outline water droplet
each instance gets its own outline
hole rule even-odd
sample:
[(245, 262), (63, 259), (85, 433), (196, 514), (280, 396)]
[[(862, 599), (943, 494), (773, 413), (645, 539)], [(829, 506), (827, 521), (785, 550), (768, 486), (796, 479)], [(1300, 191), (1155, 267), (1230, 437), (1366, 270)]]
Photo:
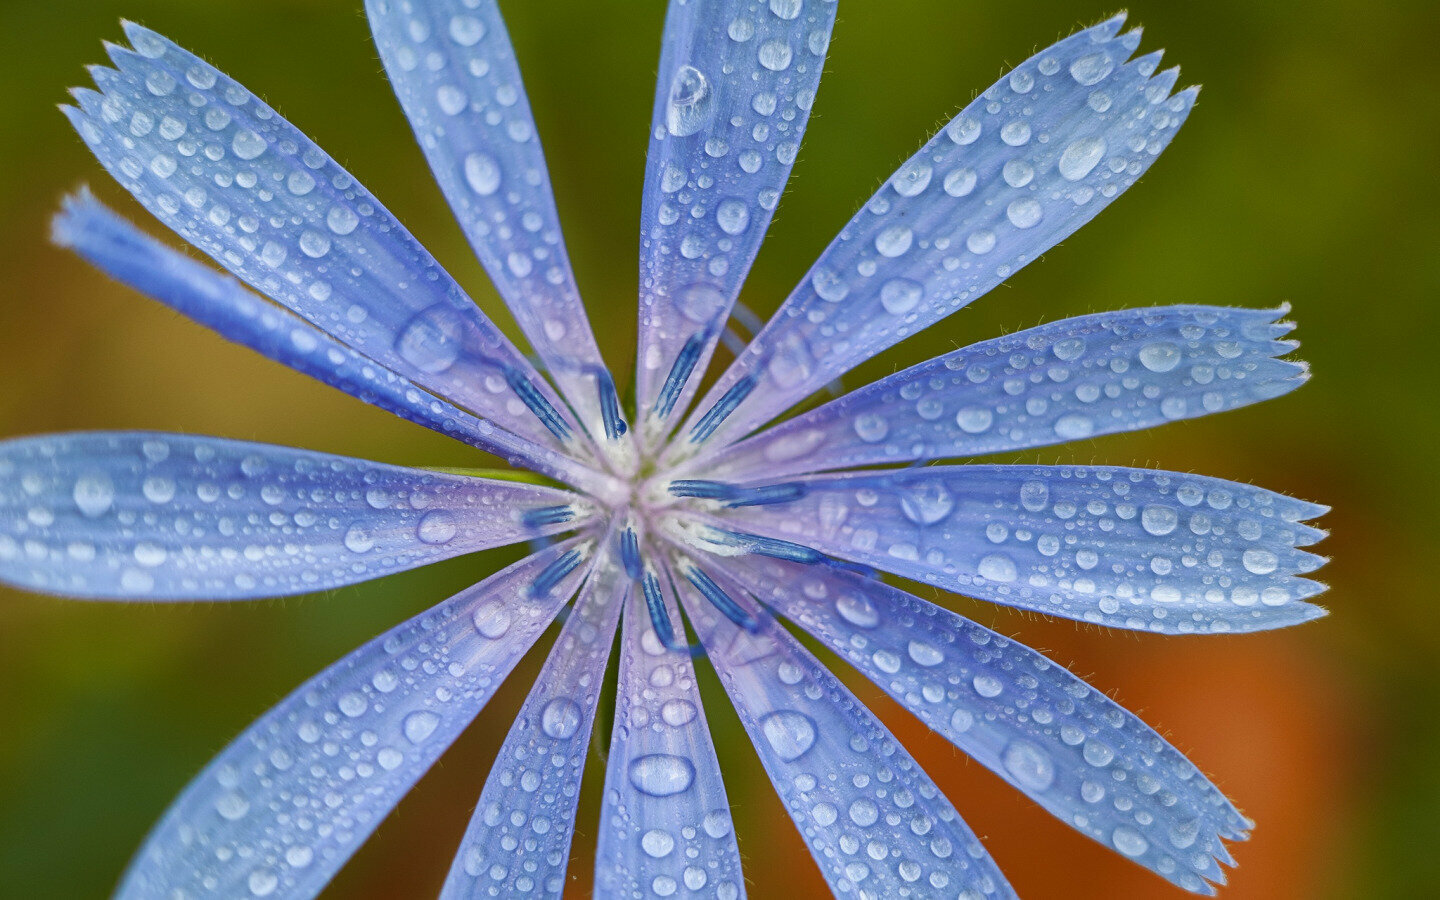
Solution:
[(1018, 575), (1015, 564), (1009, 557), (1002, 554), (991, 554), (982, 558), (978, 564), (977, 571), (980, 576), (990, 581), (1000, 583), (1007, 583), (1015, 581)]
[(946, 175), (942, 185), (945, 192), (952, 197), (962, 197), (968, 195), (975, 188), (977, 181), (977, 176), (973, 169), (961, 167), (953, 170)]
[(1031, 512), (1042, 512), (1049, 504), (1049, 489), (1046, 483), (1036, 480), (1024, 482), (1020, 489), (1020, 502), (1024, 509)]
[(264, 153), (267, 148), (265, 140), (255, 133), (245, 129), (240, 129), (234, 136), (232, 140), (232, 149), (236, 156), (243, 160), (252, 160)]
[(1139, 352), (1139, 359), (1146, 369), (1158, 373), (1169, 372), (1177, 366), (1181, 358), (1181, 351), (1175, 344), (1167, 342), (1156, 342), (1145, 345)]
[(837, 611), (845, 620), (858, 627), (865, 628), (870, 628), (878, 624), (880, 618), (878, 612), (868, 599), (858, 595), (846, 593), (837, 598), (835, 604)]
[(673, 850), (675, 842), (673, 836), (667, 832), (659, 829), (652, 829), (642, 835), (640, 843), (644, 852), (653, 858), (663, 858), (669, 855)]
[(1242, 555), (1242, 562), (1246, 570), (1257, 575), (1265, 575), (1274, 572), (1278, 566), (1278, 558), (1276, 554), (1269, 550), (1261, 548), (1246, 550)]
[(891, 184), (896, 192), (904, 197), (912, 197), (917, 196), (923, 192), (931, 181), (933, 170), (930, 165), (922, 160), (911, 160), (899, 169), (892, 178)]
[(1003, 753), (1002, 760), (1004, 767), (1022, 788), (1033, 791), (1046, 790), (1055, 780), (1055, 769), (1053, 761), (1046, 751), (1034, 744), (1021, 740), (1010, 742)]
[(1119, 826), (1112, 832), (1112, 841), (1117, 850), (1127, 856), (1134, 858), (1141, 856), (1149, 849), (1149, 843), (1138, 831), (1127, 826)]
[(300, 846), (292, 846), (286, 850), (285, 858), (288, 865), (297, 869), (307, 867), (313, 860), (313, 852), (310, 847)]
[(1031, 127), (1026, 121), (1017, 119), (1007, 122), (1001, 129), (1000, 133), (1002, 141), (1009, 146), (1023, 146), (1031, 139)]
[(961, 430), (969, 434), (979, 434), (990, 428), (993, 421), (993, 414), (991, 410), (984, 408), (971, 406), (960, 409), (956, 415), (956, 423)]
[(848, 294), (849, 288), (840, 276), (832, 270), (820, 266), (811, 274), (811, 284), (816, 293), (822, 299), (833, 303), (843, 300)]
[(273, 893), (279, 884), (279, 880), (276, 874), (270, 870), (261, 868), (251, 872), (248, 878), (248, 886), (251, 894), (257, 897), (265, 897)]
[(939, 479), (923, 482), (907, 487), (901, 495), (902, 512), (910, 521), (920, 525), (932, 525), (941, 521), (949, 515), (954, 507), (954, 499), (950, 492)]
[(730, 834), (733, 827), (728, 809), (716, 809), (707, 814), (703, 819), (702, 826), (707, 835), (714, 839), (720, 839)]
[(944, 654), (940, 649), (928, 643), (921, 641), (911, 640), (908, 646), (908, 654), (915, 663), (923, 667), (932, 667), (938, 665), (944, 661)]
[(463, 166), (466, 180), (472, 190), (481, 197), (493, 195), (498, 189), (501, 179), (501, 172), (498, 162), (488, 154), (480, 152), (473, 152), (466, 156)]
[(803, 756), (814, 744), (816, 737), (815, 723), (807, 716), (794, 710), (782, 710), (766, 715), (760, 722), (762, 730), (773, 751), (784, 761), (791, 762)]
[(1007, 217), (1014, 226), (1021, 229), (1031, 228), (1040, 221), (1043, 211), (1039, 202), (1030, 198), (1022, 198), (1011, 202), (1007, 207)]
[(717, 206), (716, 218), (721, 230), (730, 235), (739, 235), (747, 229), (750, 218), (748, 207), (743, 201), (731, 198), (723, 201)]
[(575, 702), (567, 698), (556, 698), (548, 702), (542, 711), (541, 718), (542, 730), (551, 737), (558, 740), (564, 740), (573, 737), (578, 730), (581, 720), (581, 710)]
[(893, 278), (883, 284), (880, 293), (882, 305), (887, 312), (893, 315), (900, 315), (913, 309), (918, 305), (924, 294), (923, 286), (915, 281), (905, 278)]
[(770, 0), (769, 5), (772, 12), (778, 17), (784, 20), (794, 20), (799, 16), (802, 6), (802, 0)]
[(445, 84), (436, 89), (436, 102), (443, 113), (450, 116), (459, 115), (468, 105), (468, 98), (464, 92), (453, 85)]
[(483, 38), (486, 31), (484, 24), (477, 18), (467, 15), (456, 15), (451, 18), (448, 27), (448, 32), (452, 40), (459, 45), (467, 47), (473, 46)]
[(758, 53), (758, 60), (763, 67), (771, 71), (783, 71), (790, 65), (792, 58), (792, 48), (787, 42), (781, 39), (773, 39), (761, 44)]
[(464, 323), (458, 310), (446, 304), (436, 304), (418, 313), (402, 330), (396, 342), (397, 352), (408, 362), (427, 373), (438, 373), (449, 369), (461, 355)]
[(855, 418), (853, 428), (859, 438), (866, 443), (876, 443), (884, 439), (888, 432), (888, 424), (884, 418), (874, 413), (866, 413)]
[(328, 228), (337, 235), (343, 236), (352, 233), (358, 225), (359, 219), (358, 215), (346, 205), (336, 204), (327, 212), (326, 223)]
[(878, 808), (874, 802), (867, 798), (862, 798), (853, 801), (848, 810), (849, 817), (854, 824), (863, 828), (871, 826), (878, 820), (879, 814)]
[(689, 136), (701, 130), (706, 126), (713, 107), (712, 91), (705, 75), (692, 65), (684, 64), (679, 67), (672, 78), (666, 111), (666, 127), (670, 134), (679, 137)]
[(410, 714), (403, 720), (402, 729), (405, 736), (412, 744), (421, 744), (433, 734), (440, 722), (439, 716), (427, 710), (420, 710)]
[(163, 476), (153, 476), (146, 479), (142, 484), (142, 492), (148, 501), (158, 504), (167, 503), (174, 498), (176, 490), (175, 481)]
[(884, 229), (875, 237), (874, 242), (877, 251), (883, 256), (890, 258), (898, 257), (906, 252), (913, 243), (913, 231), (906, 225), (894, 225)]
[(660, 712), (662, 721), (673, 727), (681, 727), (688, 724), (697, 717), (697, 709), (690, 701), (682, 699), (672, 699), (663, 704)]
[(1090, 739), (1086, 743), (1082, 751), (1083, 758), (1092, 766), (1101, 767), (1108, 765), (1114, 759), (1114, 751), (1105, 744), (1094, 739)]
[(1080, 84), (1086, 86), (1093, 86), (1108, 76), (1113, 70), (1114, 64), (1112, 59), (1104, 52), (1097, 52), (1079, 58), (1070, 65), (1070, 72), (1073, 78)]
[(993, 249), (996, 243), (996, 237), (993, 231), (986, 229), (981, 229), (973, 232), (966, 238), (966, 248), (977, 255), (987, 253)]
[(634, 787), (644, 793), (658, 797), (670, 796), (687, 790), (692, 784), (695, 770), (693, 765), (688, 759), (668, 754), (652, 754), (633, 759), (628, 768), (629, 779)]
[(324, 257), (331, 250), (331, 243), (330, 239), (316, 231), (305, 230), (301, 235), (299, 242), (300, 249), (308, 258), (317, 259)]
[(966, 731), (974, 725), (974, 715), (966, 709), (960, 708), (955, 709), (950, 718), (950, 727), (957, 732), (962, 733)]
[(229, 821), (236, 821), (244, 817), (250, 809), (250, 804), (240, 793), (231, 791), (220, 796), (215, 802), (215, 809), (220, 816)]
[(456, 536), (458, 528), (455, 518), (448, 511), (439, 510), (426, 514), (417, 525), (417, 536), (424, 543), (434, 545), (447, 543)]
[(1178, 524), (1178, 515), (1175, 509), (1161, 505), (1148, 505), (1143, 508), (1141, 515), (1141, 524), (1146, 532), (1155, 536), (1163, 536), (1169, 534), (1175, 530)]
[(1058, 169), (1062, 177), (1069, 181), (1079, 181), (1089, 174), (1099, 162), (1107, 149), (1106, 141), (1100, 137), (1087, 137), (1078, 139), (1069, 144), (1063, 152), (1058, 163)]
[(402, 753), (394, 748), (387, 747), (381, 749), (377, 754), (376, 759), (381, 768), (387, 771), (392, 771), (399, 767), (404, 762), (404, 757)]
[(114, 486), (109, 476), (102, 472), (83, 474), (76, 482), (73, 489), (73, 498), (77, 507), (85, 517), (94, 518), (104, 515), (112, 506), (115, 496)]
[(494, 602), (485, 605), (476, 611), (473, 616), (473, 622), (478, 633), (487, 638), (493, 640), (502, 637), (508, 630), (512, 623), (512, 616), (510, 612), (502, 603)]
[(973, 676), (972, 684), (976, 692), (981, 696), (987, 698), (994, 698), (1003, 692), (1003, 683), (993, 676), (984, 673)]
[(1082, 439), (1091, 436), (1094, 432), (1094, 423), (1087, 415), (1072, 413), (1063, 416), (1056, 420), (1054, 427), (1057, 437), (1066, 440)]

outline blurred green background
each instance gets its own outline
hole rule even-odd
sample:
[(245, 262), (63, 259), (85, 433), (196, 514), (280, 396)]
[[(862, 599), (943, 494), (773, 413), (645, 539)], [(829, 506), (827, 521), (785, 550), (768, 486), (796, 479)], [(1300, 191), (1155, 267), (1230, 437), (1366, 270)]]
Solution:
[[(957, 599), (955, 607), (1051, 653), (1144, 716), (1183, 749), (1259, 824), (1223, 894), (1231, 898), (1440, 896), (1440, 612), (1425, 568), (1437, 498), (1434, 334), (1440, 329), (1440, 199), (1436, 175), (1440, 82), (1433, 2), (1139, 2), (1130, 15), (1204, 93), (1184, 132), (1144, 181), (1082, 232), (969, 309), (846, 378), (851, 385), (951, 347), (1063, 316), (1133, 306), (1192, 302), (1267, 307), (1289, 300), (1315, 379), (1298, 393), (1257, 407), (1137, 435), (1108, 437), (1023, 456), (1029, 460), (1149, 465), (1230, 477), (1327, 503), (1329, 618), (1291, 632), (1214, 638), (1135, 636), (1024, 616)], [(128, 16), (171, 36), (242, 80), (349, 166), (500, 320), (505, 314), (449, 215), (384, 79), (357, 0), (0, 0), (0, 437), (72, 429), (163, 429), (265, 441), (415, 465), (474, 465), (466, 450), (237, 349), (47, 245), (47, 222), (62, 193), (85, 183), (151, 230), (162, 230), (109, 180), (54, 108)], [(50, 599), (0, 589), (0, 897), (101, 897), (157, 816), (201, 765), (270, 704), (350, 648), (514, 558), (508, 551), (464, 559), (319, 597), (226, 605), (108, 605)], [(771, 311), (853, 211), (931, 131), (1014, 62), (1114, 8), (1087, 0), (845, 0), (803, 154), (743, 299), (761, 314)], [(547, 152), (574, 263), (613, 368), (631, 365), (639, 198), (664, 2), (503, 2)], [(1062, 826), (844, 671), (933, 775), (1026, 897), (1175, 897), (1179, 892)], [(541, 658), (533, 652), (491, 706), (343, 871), (327, 898), (434, 896), (495, 752)], [(753, 896), (824, 896), (824, 888), (730, 712), (710, 704)], [(588, 892), (602, 766), (591, 760), (571, 871), (574, 893)]]

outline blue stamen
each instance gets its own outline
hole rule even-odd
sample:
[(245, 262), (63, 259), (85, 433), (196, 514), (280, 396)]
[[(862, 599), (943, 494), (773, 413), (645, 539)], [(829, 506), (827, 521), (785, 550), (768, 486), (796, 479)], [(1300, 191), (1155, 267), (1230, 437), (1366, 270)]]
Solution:
[(540, 528), (545, 526), (567, 522), (575, 518), (575, 511), (570, 505), (557, 505), (537, 508), (525, 511), (522, 515), (522, 521), (525, 526), (531, 528)]
[(770, 557), (808, 564), (823, 562), (828, 558), (818, 551), (806, 546), (788, 541), (742, 532), (725, 531), (720, 532), (732, 545), (743, 547), (747, 552)]
[(729, 500), (735, 496), (737, 489), (732, 485), (720, 482), (698, 479), (679, 479), (671, 482), (668, 488), (669, 493), (673, 496), (679, 497), (722, 500)]
[(621, 414), (619, 399), (612, 376), (603, 369), (596, 369), (592, 373), (596, 379), (603, 421), (607, 437), (611, 440), (616, 440), (628, 431), (628, 426)]
[(732, 508), (773, 505), (797, 500), (805, 496), (807, 490), (804, 484), (796, 482), (789, 482), (752, 488), (738, 489), (728, 498), (727, 505)]
[(705, 341), (703, 332), (698, 332), (688, 339), (677, 356), (652, 409), (658, 417), (664, 419), (669, 415), (703, 352)]
[(570, 436), (570, 429), (558, 412), (535, 386), (517, 369), (507, 366), (504, 371), (507, 383), (516, 394), (537, 417), (545, 427), (561, 441), (567, 441)]
[(535, 579), (531, 586), (531, 594), (538, 597), (547, 595), (569, 574), (581, 563), (582, 556), (579, 550), (572, 549), (551, 562)]
[(620, 542), (622, 562), (627, 575), (633, 580), (641, 578), (642, 568), (637, 534), (632, 528), (626, 528), (621, 534)]
[(705, 573), (697, 568), (690, 567), (686, 573), (687, 578), (716, 609), (738, 626), (752, 632), (758, 629), (759, 623)]
[(738, 407), (755, 387), (757, 382), (754, 375), (746, 375), (734, 384), (704, 415), (691, 430), (689, 441), (695, 444), (701, 443), (710, 437), (730, 414)]

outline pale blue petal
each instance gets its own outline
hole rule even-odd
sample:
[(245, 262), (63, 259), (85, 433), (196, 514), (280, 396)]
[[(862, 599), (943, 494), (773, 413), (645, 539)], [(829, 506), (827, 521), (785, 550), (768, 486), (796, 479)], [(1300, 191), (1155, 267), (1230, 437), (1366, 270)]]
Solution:
[[(689, 654), (668, 649), (654, 631), (642, 591), (632, 590), (625, 613), (617, 693), (617, 708), (610, 747), (596, 859), (596, 895), (602, 897), (663, 896), (739, 898), (745, 896), (743, 875), (721, 771), (708, 728)], [(667, 591), (664, 602), (672, 624), (681, 622), (678, 609)], [(650, 774), (664, 772), (683, 773), (684, 777), (656, 781)]]
[(1031, 797), (1063, 822), (1188, 890), (1213, 894), (1205, 880), (1224, 880), (1217, 861), (1230, 859), (1220, 839), (1244, 840), (1251, 825), (1187, 758), (1134, 715), (1043, 655), (948, 611), (875, 580), (826, 567), (753, 557), (729, 570), (758, 597), (846, 659), (930, 727)]
[(385, 69), (438, 182), (474, 250), (541, 360), (597, 439), (602, 434), (599, 391), (613, 392), (613, 385), (594, 339), (564, 246), (545, 161), (512, 46), (495, 0), (431, 0), (415, 3), (392, 0), (366, 0), (366, 11)]
[(264, 301), (233, 280), (151, 238), (95, 200), (86, 190), (67, 198), (62, 213), (53, 221), (53, 237), (58, 244), (71, 248), (103, 271), (235, 342), (385, 410), (498, 455), (515, 464), (541, 471), (582, 487), (598, 478), (564, 455), (522, 439), (421, 390), (383, 366), (362, 355), (282, 307)]
[(709, 477), (745, 479), (896, 462), (910, 462), (1020, 450), (1111, 433), (1143, 429), (1172, 421), (1236, 408), (1284, 394), (1308, 380), (1304, 364), (1278, 359), (1298, 345), (1281, 339), (1291, 326), (1275, 320), (1287, 310), (1254, 310), (1183, 306), (1103, 313), (1059, 321), (954, 351), (886, 378), (738, 443), (704, 464)]
[[(550, 446), (572, 431), (563, 407), (545, 382), (424, 249), (378, 201), (302, 133), (234, 81), (157, 34), (128, 23), (125, 29), (138, 51), (108, 47), (117, 70), (94, 66), (90, 71), (104, 94), (77, 90), (78, 108), (64, 109), (86, 143), (116, 179), (163, 222), (252, 287), (418, 385), (528, 439)], [(545, 425), (524, 399), (534, 393), (550, 407)]]
[[(1122, 65), (1138, 45), (1138, 31), (1116, 38), (1123, 17), (1118, 16), (1038, 53), (981, 95), (905, 163), (838, 236), (762, 332), (698, 406), (685, 434), (687, 442), (727, 443), (745, 435), (860, 362), (941, 319), (982, 295), (1091, 219), (1147, 170), (1188, 114), (1196, 94), (1193, 88), (1170, 96), (1174, 73), (1153, 76), (1157, 54)], [(743, 400), (719, 424), (705, 418), (722, 397), (743, 388)]]
[(637, 355), (637, 414), (645, 419), (645, 437), (652, 443), (678, 420), (700, 379), (766, 231), (794, 161), (817, 90), (836, 9), (835, 0), (801, 0), (689, 2), (671, 0), (663, 37), (642, 207), (641, 236), (639, 340)]
[[(314, 592), (368, 580), (464, 554), (574, 528), (588, 513), (574, 494), (539, 486), (399, 467), (307, 451), (223, 439), (149, 433), (111, 432), (32, 437), (0, 442), (0, 580), (34, 591), (96, 599), (176, 600), (188, 599), (231, 600)], [(556, 508), (570, 510), (568, 519), (553, 514)]]
[(629, 581), (617, 564), (607, 537), (593, 569), (534, 686), (502, 745), (442, 890), (441, 898), (560, 896), (564, 886), (570, 846), (575, 827), (575, 811), (598, 700)]
[(972, 465), (815, 476), (791, 482), (792, 502), (736, 508), (723, 517), (734, 529), (793, 541), (825, 553), (981, 599), (1113, 627), (1169, 633), (1252, 631), (1296, 624), (1323, 615), (1323, 609), (1302, 601), (1324, 590), (1322, 585), (1299, 576), (1317, 569), (1325, 560), (1299, 549), (1324, 537), (1322, 531), (1300, 523), (1321, 515), (1326, 508), (1246, 485), (1190, 474), (1111, 467)]
[(711, 573), (761, 626), (753, 632), (740, 628), (685, 584), (681, 593), (684, 606), (779, 796), (836, 895), (1015, 897), (994, 861), (941, 792), (879, 720), (786, 631), (716, 571)]
[(574, 545), (560, 544), (515, 565), (367, 643), (295, 691), (246, 730), (197, 777), (163, 817), (133, 861), (117, 894), (118, 898), (223, 897), (314, 897), (408, 790), (470, 722), (576, 589), (582, 568), (544, 594), (531, 589), (538, 574)]

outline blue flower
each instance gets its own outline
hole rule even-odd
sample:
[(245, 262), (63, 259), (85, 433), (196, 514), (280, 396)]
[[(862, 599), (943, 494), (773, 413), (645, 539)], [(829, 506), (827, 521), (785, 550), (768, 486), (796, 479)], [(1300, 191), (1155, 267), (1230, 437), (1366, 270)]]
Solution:
[(545, 483), (409, 468), (229, 440), (144, 433), (93, 433), (16, 439), (0, 444), (0, 579), (38, 591), (106, 600), (245, 599), (327, 590), (486, 548), (544, 538), (543, 549), (352, 652), (265, 714), (201, 773), (155, 828), (122, 882), (120, 897), (315, 896), (558, 617), (561, 633), (489, 776), (446, 883), (444, 896), (559, 895), (574, 827), (576, 795), (615, 633), (622, 646), (597, 858), (596, 894), (741, 896), (745, 886), (721, 774), (696, 687), (692, 654), (707, 654), (794, 822), (836, 894), (972, 897), (1013, 894), (974, 834), (895, 738), (774, 617), (784, 617), (846, 660), (928, 725), (1071, 826), (1191, 892), (1210, 893), (1250, 824), (1188, 760), (1136, 717), (1040, 654), (878, 579), (878, 571), (1008, 605), (1110, 627), (1171, 634), (1257, 631), (1316, 618), (1312, 519), (1324, 508), (1253, 487), (1195, 475), (1104, 466), (938, 465), (878, 468), (1025, 449), (1230, 409), (1289, 392), (1307, 379), (1278, 311), (1176, 305), (1063, 320), (948, 353), (771, 426), (770, 422), (856, 365), (974, 300), (1080, 227), (1148, 170), (1195, 102), (1113, 18), (1042, 50), (981, 95), (900, 167), (836, 238), (769, 322), (697, 402), (695, 395), (784, 186), (814, 100), (835, 11), (834, 0), (672, 2), (664, 36), (644, 189), (635, 406), (626, 410), (597, 348), (564, 249), (538, 138), (503, 24), (492, 0), (366, 0), (380, 55), (444, 194), (540, 362), (533, 366), (380, 203), (305, 136), (241, 86), (164, 38), (134, 24), (65, 113), (107, 170), (160, 220), (240, 280), (235, 281), (151, 239), (83, 193), (68, 199), (54, 237), (106, 272), (233, 340), (375, 405), (546, 476)]

